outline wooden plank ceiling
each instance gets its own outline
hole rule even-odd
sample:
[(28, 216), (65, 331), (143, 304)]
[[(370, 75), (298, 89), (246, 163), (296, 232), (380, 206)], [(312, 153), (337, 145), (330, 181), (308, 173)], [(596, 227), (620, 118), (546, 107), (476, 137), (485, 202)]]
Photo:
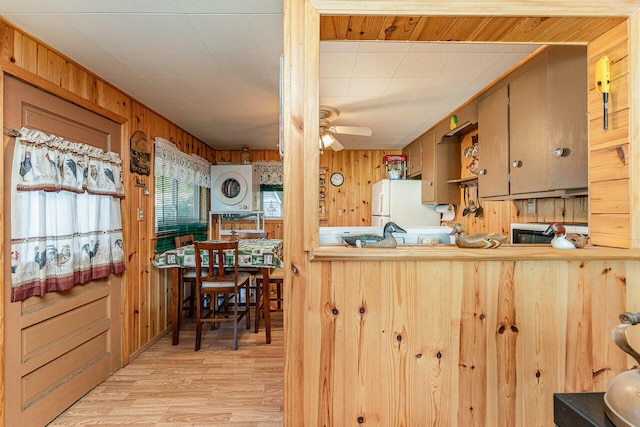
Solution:
[(393, 40), (426, 41), (500, 42), (513, 43), (521, 42), (558, 43), (583, 43), (591, 41), (615, 25), (626, 20), (626, 17), (486, 17), (455, 16), (451, 17), (440, 16), (436, 17), (404, 16), (342, 16), (322, 15), (320, 26), (320, 40)]

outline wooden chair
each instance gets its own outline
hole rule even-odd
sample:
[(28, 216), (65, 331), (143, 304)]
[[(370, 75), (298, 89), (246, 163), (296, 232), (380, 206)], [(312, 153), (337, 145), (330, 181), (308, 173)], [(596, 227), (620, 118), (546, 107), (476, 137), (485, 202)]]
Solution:
[[(230, 238), (231, 241), (236, 241), (246, 239), (266, 239), (269, 234), (265, 231), (247, 231), (249, 232), (241, 231), (237, 231), (233, 230), (231, 233)], [(248, 269), (241, 269), (241, 271), (247, 271), (251, 272), (250, 296), (251, 300), (251, 305), (255, 307), (258, 300), (257, 289), (257, 285), (256, 278), (258, 274), (262, 274), (257, 272), (255, 268), (250, 268)], [(255, 332), (258, 333), (257, 324), (256, 322)], [(257, 315), (257, 309), (256, 311), (256, 317)]]
[[(233, 322), (234, 332), (234, 350), (237, 350), (238, 323), (246, 315), (246, 328), (250, 329), (250, 305), (249, 298), (245, 298), (244, 310), (239, 310), (241, 291), (249, 293), (250, 273), (238, 271), (238, 241), (221, 242), (195, 242), (196, 254), (207, 252), (209, 259), (209, 267), (202, 267), (202, 256), (196, 256), (196, 335), (195, 352), (200, 349), (203, 322), (213, 324), (225, 322)], [(224, 267), (225, 251), (233, 251), (233, 266)], [(218, 295), (224, 295), (224, 299), (230, 303), (228, 309), (223, 305), (218, 305)], [(204, 295), (210, 295), (210, 306), (206, 309), (202, 304)], [(214, 266), (217, 255), (219, 267)]]
[(269, 284), (270, 289), (264, 289), (263, 276), (262, 271), (256, 275), (257, 288), (262, 289), (263, 294), (263, 298), (261, 299), (257, 297), (256, 300), (261, 302), (260, 304), (256, 304), (255, 321), (254, 331), (258, 333), (258, 329), (260, 318), (264, 316), (264, 310), (268, 308), (271, 312), (278, 311), (282, 311), (283, 300), (282, 289), (284, 277), (284, 270), (281, 268), (275, 268), (269, 275)]
[[(182, 310), (187, 310), (187, 317), (192, 317), (195, 312), (195, 294), (196, 274), (196, 270), (194, 267), (189, 269), (180, 269), (179, 281), (178, 285), (179, 289), (180, 300), (182, 301)], [(194, 244), (195, 240), (193, 233), (187, 235), (175, 237), (175, 244), (176, 248), (192, 244)], [(188, 296), (184, 298), (184, 286), (187, 282), (190, 286), (190, 292)]]

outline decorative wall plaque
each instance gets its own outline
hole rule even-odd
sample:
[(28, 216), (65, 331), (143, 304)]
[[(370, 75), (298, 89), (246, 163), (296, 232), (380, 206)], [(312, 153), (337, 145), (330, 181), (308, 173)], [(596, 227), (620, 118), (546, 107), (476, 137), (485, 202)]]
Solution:
[(146, 134), (142, 131), (138, 130), (133, 133), (130, 139), (130, 171), (142, 175), (150, 175), (150, 146)]

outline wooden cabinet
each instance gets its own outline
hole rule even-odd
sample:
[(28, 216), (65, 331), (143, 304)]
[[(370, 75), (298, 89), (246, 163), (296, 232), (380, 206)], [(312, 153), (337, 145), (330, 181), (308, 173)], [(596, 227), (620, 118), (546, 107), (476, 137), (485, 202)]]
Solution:
[(530, 197), (561, 195), (571, 190), (587, 189), (587, 131), (588, 127), (587, 106), (587, 79), (586, 48), (582, 46), (556, 46), (548, 49), (539, 55), (523, 68), (501, 82), (503, 86), (489, 93), (478, 102), (479, 133), (481, 144), (479, 190), (481, 197), (515, 196)]
[(423, 165), (423, 148), (420, 139), (418, 139), (403, 149), (403, 154), (407, 155), (407, 177), (414, 177), (419, 175), (422, 173)]
[(460, 148), (460, 143), (440, 143), (440, 135), (436, 135), (435, 130), (427, 133), (415, 142), (421, 142), (423, 159), (422, 160), (422, 204), (455, 204), (459, 203), (460, 194), (458, 184), (446, 182), (459, 178), (461, 169)]
[(509, 89), (508, 85), (504, 84), (484, 98), (478, 104), (478, 134), (481, 139), (480, 147), (481, 153), (479, 160), (478, 191), (480, 197), (486, 197), (505, 196), (509, 194), (509, 183), (508, 179), (509, 169), (508, 159), (509, 147), (509, 128), (508, 115)]

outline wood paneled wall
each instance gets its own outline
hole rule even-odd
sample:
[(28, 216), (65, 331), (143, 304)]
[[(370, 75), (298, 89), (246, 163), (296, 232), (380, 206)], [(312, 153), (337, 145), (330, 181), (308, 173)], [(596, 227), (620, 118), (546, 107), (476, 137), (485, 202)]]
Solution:
[(625, 261), (400, 261), (351, 261), (310, 262), (309, 282), (314, 304), (307, 305), (309, 321), (303, 332), (317, 347), (304, 352), (309, 363), (305, 368), (305, 400), (310, 410), (298, 415), (296, 425), (358, 425), (360, 417), (367, 424), (383, 426), (553, 426), (553, 392), (604, 391), (614, 375), (631, 367), (632, 363), (610, 340), (611, 329), (619, 323), (618, 315), (625, 311), (627, 286), (636, 288), (639, 284)]
[[(588, 45), (589, 93), (589, 158), (590, 228), (591, 242), (596, 245), (628, 248), (631, 247), (631, 218), (630, 201), (632, 196), (629, 167), (632, 152), (629, 148), (629, 90), (630, 86), (628, 40), (628, 26), (626, 22), (618, 25)], [(603, 95), (595, 89), (595, 74), (596, 62), (604, 55), (609, 57), (611, 65), (611, 85), (609, 99), (609, 122), (607, 131), (603, 129)]]
[[(21, 31), (5, 20), (0, 18), (0, 65), (5, 73), (11, 74), (33, 85), (70, 101), (122, 124), (123, 140), (128, 141), (134, 131), (141, 130), (148, 136), (150, 150), (154, 137), (159, 136), (173, 142), (184, 152), (195, 153), (211, 162), (215, 162), (215, 153), (211, 148), (82, 67), (37, 39)], [(124, 275), (122, 294), (123, 325), (122, 346), (123, 364), (127, 364), (130, 358), (140, 351), (167, 329), (170, 323), (170, 303), (171, 275), (152, 266), (151, 261), (154, 256), (154, 189), (153, 170), (150, 176), (139, 176), (145, 183), (150, 195), (143, 195), (143, 188), (135, 186), (135, 176), (126, 169), (124, 175), (126, 196), (122, 203), (127, 269)], [(2, 182), (2, 190), (6, 197), (9, 192), (8, 183)], [(126, 149), (123, 155), (123, 163), (128, 166), (129, 158)], [(3, 159), (2, 168), (10, 167), (11, 159)], [(144, 220), (138, 222), (138, 208), (143, 210)], [(0, 262), (6, 262), (4, 254), (0, 254)]]
[(372, 184), (387, 177), (383, 157), (387, 154), (401, 154), (401, 150), (345, 150), (341, 151), (325, 150), (320, 156), (320, 167), (327, 167), (327, 181), (333, 172), (341, 172), (345, 178), (343, 186), (335, 187), (327, 182), (325, 198), (326, 202), (327, 220), (322, 222), (320, 226), (371, 226), (371, 194)]
[[(155, 215), (155, 181), (152, 161), (151, 176), (141, 176), (128, 172), (125, 176), (126, 192), (125, 205), (123, 211), (127, 217), (129, 226), (125, 229), (126, 237), (126, 249), (128, 253), (125, 290), (123, 294), (123, 306), (124, 334), (123, 342), (125, 358), (138, 353), (170, 326), (171, 292), (171, 271), (156, 269), (151, 263), (155, 255), (154, 221)], [(186, 132), (136, 101), (131, 101), (130, 124), (131, 134), (139, 129), (147, 135), (149, 146), (153, 154), (153, 141), (157, 135), (172, 142), (183, 152), (195, 154), (213, 163), (216, 155), (212, 149)], [(143, 188), (137, 187), (135, 181), (136, 177), (144, 181), (150, 194), (144, 195)], [(138, 220), (138, 208), (144, 211), (144, 220)]]

